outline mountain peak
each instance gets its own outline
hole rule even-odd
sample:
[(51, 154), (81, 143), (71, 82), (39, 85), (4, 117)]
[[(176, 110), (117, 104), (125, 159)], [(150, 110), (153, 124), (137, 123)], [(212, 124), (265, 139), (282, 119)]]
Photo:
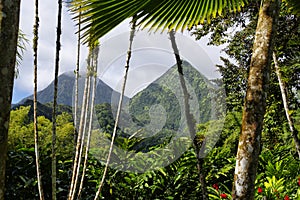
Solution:
[[(73, 102), (73, 98), (75, 81), (75, 75), (73, 71), (69, 71), (59, 75), (58, 80), (58, 101), (57, 99), (58, 104), (72, 106)], [(96, 92), (95, 101), (96, 104), (105, 103), (112, 103), (112, 95), (116, 95), (119, 96), (120, 94), (114, 90), (102, 81), (103, 80), (98, 79), (97, 82), (97, 88)], [(53, 102), (54, 90), (54, 81), (52, 81), (46, 88), (38, 92), (37, 96), (37, 100), (41, 103), (43, 104)], [(81, 75), (79, 79), (79, 95), (83, 96), (83, 92), (85, 80), (85, 76)], [(26, 100), (31, 99), (33, 99), (33, 95), (29, 95), (31, 96), (26, 97), (19, 102), (18, 104), (24, 104)], [(129, 97), (125, 97), (125, 101), (127, 101)]]

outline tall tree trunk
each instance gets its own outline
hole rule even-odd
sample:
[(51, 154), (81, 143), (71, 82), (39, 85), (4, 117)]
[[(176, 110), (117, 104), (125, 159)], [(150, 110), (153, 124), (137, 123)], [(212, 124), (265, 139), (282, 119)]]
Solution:
[(197, 158), (197, 167), (199, 176), (199, 180), (201, 184), (202, 195), (202, 199), (204, 200), (208, 200), (207, 190), (206, 188), (205, 173), (203, 169), (204, 160), (201, 158), (200, 153), (200, 149), (198, 146), (196, 138), (195, 121), (194, 117), (193, 116), (190, 111), (189, 101), (190, 95), (188, 92), (184, 77), (182, 65), (182, 61), (180, 57), (178, 48), (176, 42), (174, 29), (169, 32), (171, 42), (175, 57), (177, 65), (177, 69), (179, 76), (180, 84), (183, 91), (184, 97), (184, 106), (186, 119), (187, 121), (188, 129), (193, 140), (193, 145)]
[(85, 122), (86, 110), (88, 103), (88, 88), (90, 84), (89, 67), (90, 69), (91, 64), (92, 50), (90, 49), (87, 61), (88, 66), (87, 67), (86, 77), (85, 82), (84, 91), (82, 99), (82, 105), (81, 109), (79, 127), (76, 145), (76, 149), (75, 154), (73, 165), (72, 177), (69, 191), (68, 200), (73, 200), (74, 198), (76, 187), (76, 182), (78, 179), (79, 174), (79, 170), (81, 159), (80, 150), (81, 152), (81, 146), (83, 142), (84, 124)]
[(62, 0), (58, 0), (58, 6), (57, 25), (57, 31), (56, 50), (55, 69), (54, 88), (53, 106), (52, 121), (53, 125), (52, 126), (52, 200), (56, 200), (56, 181), (57, 177), (56, 168), (56, 152), (57, 148), (56, 143), (56, 119), (57, 99), (58, 79), (59, 66), (60, 54), (61, 45), (60, 41), (61, 35), (61, 26), (62, 4)]
[(295, 144), (296, 150), (298, 154), (299, 160), (300, 158), (300, 141), (298, 137), (298, 133), (297, 129), (295, 129), (293, 121), (289, 113), (288, 103), (287, 98), (287, 96), (285, 92), (286, 91), (285, 86), (281, 78), (280, 68), (279, 67), (275, 52), (273, 52), (273, 59), (275, 66), (275, 71), (278, 79), (281, 92), (283, 104), (284, 106), (286, 116), (293, 139)]
[(123, 99), (126, 85), (129, 67), (131, 56), (132, 45), (135, 32), (136, 24), (136, 16), (137, 15), (133, 16), (131, 29), (129, 43), (129, 47), (127, 53), (127, 58), (125, 66), (125, 71), (123, 81), (122, 89), (118, 107), (116, 117), (114, 128), (111, 141), (110, 148), (108, 154), (107, 160), (105, 166), (101, 181), (95, 197), (94, 200), (96, 200), (98, 199), (102, 189), (107, 172), (109, 163), (110, 163), (111, 153), (112, 155), (113, 146), (116, 134), (122, 107)]
[(43, 200), (44, 198), (43, 190), (42, 186), (42, 182), (40, 166), (39, 159), (39, 136), (38, 131), (37, 112), (37, 80), (38, 60), (38, 42), (39, 16), (39, 1), (35, 0), (35, 24), (33, 29), (34, 37), (33, 41), (34, 61), (34, 94), (33, 98), (34, 116), (34, 131), (35, 149), (35, 153), (36, 159), (35, 157), (36, 165), (36, 170), (37, 176), (38, 188), (40, 200)]
[(17, 47), (18, 34), (19, 26), (20, 0), (0, 0), (0, 60), (1, 58), (0, 67), (0, 103), (1, 107), (0, 112), (0, 200), (4, 200), (5, 188), (5, 173), (7, 154), (8, 131), (9, 125), (11, 104), (15, 70)]
[(78, 30), (77, 47), (77, 59), (76, 63), (75, 78), (75, 91), (74, 108), (74, 128), (74, 156), (75, 154), (76, 149), (77, 133), (77, 123), (78, 105), (78, 82), (79, 78), (80, 60), (80, 50), (81, 44), (80, 46), (81, 36), (81, 12), (79, 12), (78, 26)]
[(258, 22), (256, 30), (252, 56), (250, 66), (247, 89), (243, 111), (242, 124), (242, 131), (239, 140), (234, 179), (233, 194), (233, 199), (241, 199), (250, 200), (254, 199), (254, 194), (256, 174), (259, 156), (261, 149), (261, 135), (263, 123), (263, 120), (266, 108), (266, 100), (270, 70), (270, 62), (272, 57), (273, 45), (273, 39), (276, 31), (275, 30), (280, 7), (280, 0), (264, 0), (260, 9), (259, 14)]
[[(80, 148), (78, 156), (78, 161), (74, 183), (73, 193), (71, 197), (71, 199), (74, 199), (75, 197), (77, 187), (78, 183), (80, 168), (82, 159), (82, 155), (84, 147), (84, 143), (86, 138), (86, 128), (88, 121), (88, 117), (90, 101), (90, 97), (91, 91), (90, 93), (91, 87), (91, 79), (92, 81), (91, 72), (91, 65), (87, 68), (88, 86), (87, 84), (86, 100), (85, 111), (83, 115), (83, 121), (82, 125), (83, 125), (82, 131), (80, 135), (82, 136), (81, 141)], [(91, 63), (93, 62), (92, 60), (93, 55), (91, 55)], [(93, 52), (93, 49), (91, 49), (91, 52)]]
[(80, 199), (83, 186), (84, 179), (87, 166), (88, 155), (89, 151), (91, 136), (92, 132), (93, 116), (93, 109), (95, 101), (95, 97), (97, 82), (97, 71), (98, 63), (99, 45), (97, 44), (93, 49), (92, 63), (93, 83), (91, 101), (92, 99), (89, 112), (90, 110), (89, 124), (87, 138), (86, 145), (83, 168), (82, 173), (77, 199)]

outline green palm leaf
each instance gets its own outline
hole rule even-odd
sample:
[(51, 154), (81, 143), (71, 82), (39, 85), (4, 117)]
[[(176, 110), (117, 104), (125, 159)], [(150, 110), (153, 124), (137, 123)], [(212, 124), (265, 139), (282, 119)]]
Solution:
[[(145, 5), (151, 0), (89, 0), (73, 0), (71, 8), (71, 12), (75, 13), (79, 13), (81, 10), (82, 16), (82, 32), (83, 30), (82, 38), (84, 38), (84, 43), (88, 42), (91, 39), (96, 41), (98, 39), (114, 28), (116, 26), (126, 19), (136, 14), (145, 7)], [(76, 19), (80, 16), (77, 14), (74, 19)], [(91, 33), (91, 27), (93, 27), (93, 33)], [(90, 38), (92, 34), (93, 38)]]
[[(189, 29), (202, 23), (209, 23), (210, 19), (222, 14), (225, 10), (231, 12), (240, 11), (247, 1), (248, 0), (169, 0), (73, 0), (71, 10), (75, 14), (81, 11), (83, 20), (82, 21), (82, 29), (84, 32), (83, 37), (85, 42), (87, 42), (89, 37), (93, 35), (93, 39), (97, 40), (123, 21), (128, 18), (137, 14), (138, 24), (143, 28), (148, 27), (152, 30), (156, 31), (160, 29), (163, 31), (174, 29), (183, 31), (188, 28)], [(90, 34), (91, 27), (94, 27), (93, 34)]]

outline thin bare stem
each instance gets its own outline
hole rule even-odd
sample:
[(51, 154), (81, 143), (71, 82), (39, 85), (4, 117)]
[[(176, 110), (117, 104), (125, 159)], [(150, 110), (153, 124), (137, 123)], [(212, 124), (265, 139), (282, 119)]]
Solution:
[(285, 86), (281, 78), (281, 75), (279, 65), (276, 56), (275, 52), (273, 52), (273, 59), (275, 67), (275, 71), (278, 79), (281, 92), (283, 104), (284, 106), (286, 116), (289, 126), (295, 144), (296, 150), (298, 154), (299, 160), (300, 158), (300, 142), (298, 137), (298, 133), (294, 126), (293, 120), (292, 119), (289, 113), (288, 103), (287, 96), (285, 92)]
[(35, 0), (35, 21), (33, 33), (34, 33), (33, 45), (34, 57), (34, 96), (33, 100), (34, 120), (34, 130), (35, 150), (35, 157), (37, 178), (39, 195), (40, 200), (44, 200), (44, 196), (42, 184), (42, 180), (40, 167), (39, 158), (39, 135), (38, 130), (37, 111), (37, 80), (38, 60), (38, 39), (39, 19), (39, 0)]
[(93, 82), (91, 102), (90, 109), (89, 126), (86, 144), (85, 154), (83, 167), (80, 185), (79, 187), (77, 199), (80, 199), (82, 191), (85, 174), (87, 166), (88, 155), (89, 151), (91, 136), (92, 132), (93, 114), (93, 109), (95, 101), (95, 97), (97, 82), (97, 68), (98, 64), (97, 60), (98, 60), (99, 47), (98, 45), (94, 48), (93, 53), (93, 71), (92, 69), (94, 79)]
[(109, 162), (110, 164), (111, 153), (112, 155), (113, 146), (117, 130), (119, 120), (121, 112), (121, 108), (122, 106), (123, 100), (126, 84), (128, 74), (130, 58), (131, 58), (131, 52), (133, 40), (135, 32), (136, 21), (136, 17), (134, 16), (132, 20), (132, 25), (130, 35), (128, 52), (127, 53), (127, 58), (125, 67), (125, 71), (122, 88), (121, 94), (118, 107), (115, 123), (113, 132), (111, 142), (107, 159), (103, 174), (100, 184), (95, 197), (94, 200), (96, 200), (98, 199), (101, 192), (102, 186), (103, 188), (105, 178), (107, 173)]
[(52, 126), (52, 200), (56, 200), (56, 181), (57, 177), (56, 170), (56, 152), (57, 148), (56, 143), (56, 118), (57, 100), (58, 80), (59, 62), (60, 56), (61, 42), (60, 44), (61, 32), (61, 28), (62, 8), (62, 0), (58, 0), (58, 7), (57, 26), (57, 31), (56, 50), (55, 69), (54, 89), (53, 107), (52, 120), (53, 125)]
[(196, 127), (194, 118), (192, 114), (191, 113), (189, 103), (190, 94), (188, 92), (184, 77), (183, 69), (182, 67), (182, 63), (179, 52), (176, 42), (175, 36), (175, 32), (176, 31), (172, 30), (169, 33), (171, 42), (175, 57), (177, 65), (177, 72), (178, 70), (180, 84), (183, 92), (184, 98), (184, 104), (185, 114), (189, 132), (191, 137), (193, 140), (193, 146), (196, 154), (197, 160), (197, 166), (199, 178), (199, 180), (201, 184), (202, 194), (202, 198), (203, 200), (207, 200), (208, 198), (206, 187), (205, 174), (203, 167), (204, 160), (200, 157), (200, 151), (195, 138), (196, 134), (196, 132), (195, 127)]
[(88, 79), (87, 96), (87, 100), (85, 108), (84, 119), (83, 125), (82, 136), (80, 148), (78, 159), (78, 162), (76, 171), (76, 175), (74, 183), (74, 187), (72, 197), (72, 199), (74, 199), (78, 183), (80, 168), (82, 159), (82, 155), (84, 147), (84, 144), (86, 136), (86, 129), (87, 119), (89, 111), (90, 91), (91, 81), (91, 77), (90, 73), (91, 73), (89, 70), (88, 75)]
[(81, 12), (79, 12), (78, 26), (78, 30), (77, 47), (77, 59), (76, 63), (75, 80), (75, 97), (74, 102), (75, 100), (74, 107), (74, 143), (74, 156), (75, 154), (76, 149), (77, 133), (77, 123), (78, 105), (78, 82), (79, 78), (80, 60), (80, 53), (81, 53), (80, 49), (81, 45), (80, 46), (81, 36)]
[(82, 104), (80, 116), (80, 120), (78, 134), (76, 148), (73, 166), (73, 169), (71, 183), (69, 191), (68, 200), (73, 200), (74, 198), (76, 188), (76, 184), (75, 183), (78, 178), (77, 176), (79, 175), (77, 172), (78, 167), (80, 167), (80, 153), (83, 137), (84, 127), (86, 108), (88, 100), (87, 93), (88, 95), (88, 88), (90, 84), (89, 71), (88, 72), (89, 67), (91, 64), (91, 49), (87, 61), (88, 64), (87, 69), (84, 91), (82, 99)]

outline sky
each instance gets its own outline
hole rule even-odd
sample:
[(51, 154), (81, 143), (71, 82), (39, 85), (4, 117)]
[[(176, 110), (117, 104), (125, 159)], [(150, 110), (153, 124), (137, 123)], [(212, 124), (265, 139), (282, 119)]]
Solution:
[[(137, 31), (133, 45), (133, 54), (131, 62), (131, 68), (129, 72), (129, 78), (126, 95), (131, 96), (145, 87), (163, 73), (170, 67), (176, 63), (172, 51), (168, 35), (158, 33), (150, 34), (146, 31)], [(101, 44), (100, 48), (98, 76), (101, 79), (115, 90), (120, 90), (120, 85), (122, 80), (128, 45), (129, 31), (130, 30), (129, 19), (125, 21), (99, 40)], [(38, 90), (44, 89), (54, 78), (55, 48), (57, 20), (57, 2), (52, 0), (42, 0), (39, 6), (39, 14), (40, 20), (38, 48)], [(34, 0), (21, 1), (20, 28), (26, 35), (29, 41), (26, 47), (27, 49), (19, 67), (19, 77), (14, 81), (13, 103), (16, 103), (25, 97), (33, 94), (33, 52), (32, 47), (34, 16)], [(183, 59), (187, 60), (209, 79), (219, 77), (214, 64), (221, 64), (220, 57), (222, 47), (217, 47), (207, 46), (207, 37), (197, 41), (187, 33), (176, 33), (176, 38), (178, 45), (180, 54)], [(66, 6), (63, 6), (61, 47), (60, 56), (60, 67), (59, 74), (69, 71), (73, 71), (76, 67), (77, 41), (76, 30), (77, 32), (76, 22), (72, 21), (72, 16), (68, 11)], [(85, 67), (85, 60), (87, 56), (87, 48), (82, 45), (81, 52), (81, 69)]]

